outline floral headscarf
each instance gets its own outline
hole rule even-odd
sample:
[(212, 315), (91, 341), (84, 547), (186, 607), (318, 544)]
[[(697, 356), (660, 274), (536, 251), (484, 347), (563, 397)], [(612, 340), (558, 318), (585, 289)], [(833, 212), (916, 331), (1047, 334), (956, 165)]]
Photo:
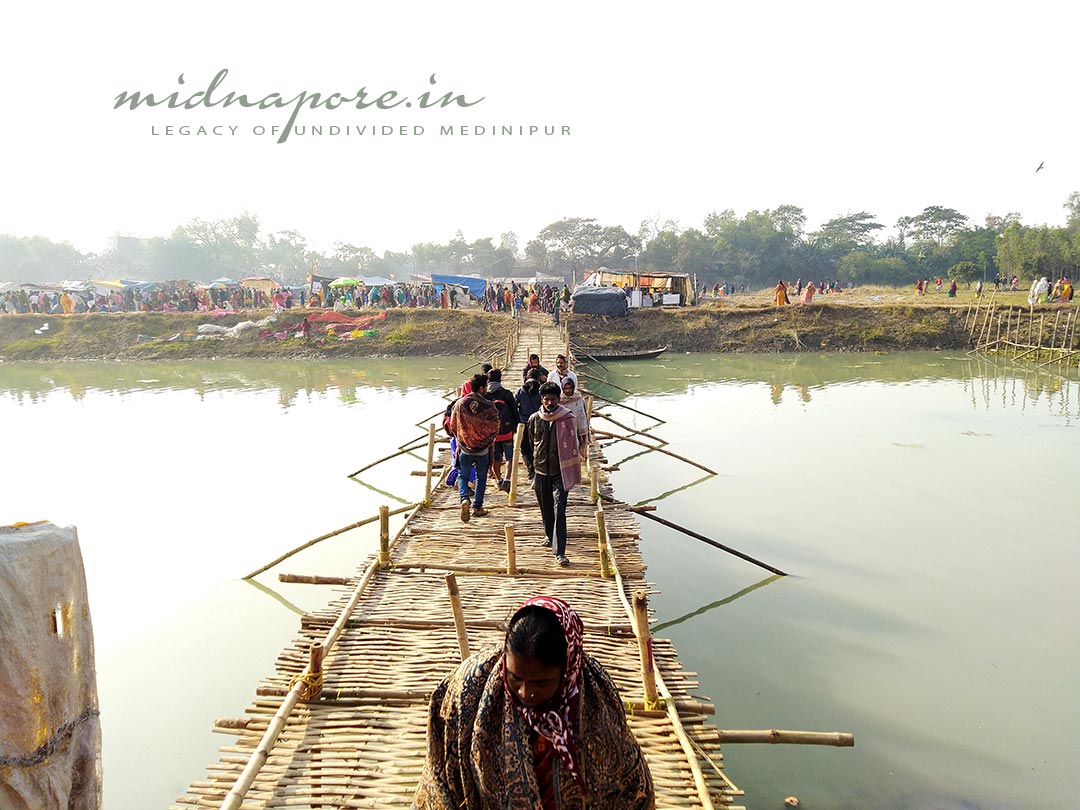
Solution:
[[(538, 709), (528, 708), (515, 700), (513, 705), (531, 729), (549, 741), (578, 783), (583, 785), (583, 776), (576, 760), (576, 743), (573, 736), (573, 717), (576, 712), (583, 664), (583, 624), (574, 610), (563, 600), (550, 596), (537, 596), (528, 600), (514, 613), (514, 619), (525, 607), (540, 606), (554, 613), (565, 636), (567, 645), (565, 669), (559, 689), (546, 708)], [(514, 694), (508, 685), (504, 658), (502, 666), (504, 685), (512, 698)]]

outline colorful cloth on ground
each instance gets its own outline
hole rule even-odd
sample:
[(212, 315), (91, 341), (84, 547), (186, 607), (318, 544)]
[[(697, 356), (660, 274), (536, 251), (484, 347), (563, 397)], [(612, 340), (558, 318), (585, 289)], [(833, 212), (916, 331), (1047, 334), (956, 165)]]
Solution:
[(581, 465), (578, 444), (576, 422), (570, 410), (560, 405), (553, 413), (549, 413), (542, 407), (538, 412), (540, 418), (547, 422), (554, 422), (558, 447), (560, 471), (564, 487), (568, 490), (581, 481)]
[(449, 430), (457, 438), (462, 451), (468, 454), (475, 455), (489, 449), (499, 429), (500, 423), (499, 413), (493, 403), (480, 394), (469, 393), (458, 400), (453, 406), (450, 417)]

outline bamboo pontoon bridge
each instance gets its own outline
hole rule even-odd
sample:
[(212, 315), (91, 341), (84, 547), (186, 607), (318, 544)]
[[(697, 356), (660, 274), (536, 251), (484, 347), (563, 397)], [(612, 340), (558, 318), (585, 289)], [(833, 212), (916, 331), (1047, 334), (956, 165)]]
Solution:
[[(585, 486), (573, 492), (567, 509), (569, 569), (556, 566), (549, 548), (542, 546), (542, 526), (533, 496), (518, 480), (519, 429), (508, 495), (489, 487), (488, 517), (461, 523), (457, 490), (438, 485), (450, 459), (446, 448), (438, 452), (433, 423), (425, 440), (402, 445), (402, 453), (426, 449), (425, 501), (392, 511), (384, 505), (379, 514), (318, 538), (302, 547), (369, 522), (380, 524), (379, 550), (353, 576), (279, 576), (283, 580), (337, 586), (340, 590), (325, 608), (303, 615), (298, 637), (278, 656), (276, 671), (263, 680), (243, 718), (216, 719), (213, 731), (233, 737), (204, 780), (193, 782), (173, 808), (352, 808), (409, 806), (425, 760), (427, 700), (436, 686), (466, 655), (502, 641), (504, 622), (514, 608), (536, 593), (553, 593), (573, 604), (585, 624), (585, 648), (600, 660), (620, 688), (630, 725), (648, 759), (660, 808), (729, 808), (742, 792), (724, 775), (721, 742), (786, 742), (852, 745), (851, 735), (774, 731), (721, 731), (707, 721), (715, 706), (697, 695), (695, 674), (682, 669), (671, 642), (650, 636), (648, 595), (634, 510), (614, 498), (599, 443), (591, 443)], [(551, 356), (570, 347), (567, 331), (531, 317), (516, 325), (492, 361), (514, 372), (525, 365), (530, 351)], [(390, 518), (402, 515), (395, 531), (391, 537)], [(291, 555), (286, 555), (248, 576), (263, 572)]]

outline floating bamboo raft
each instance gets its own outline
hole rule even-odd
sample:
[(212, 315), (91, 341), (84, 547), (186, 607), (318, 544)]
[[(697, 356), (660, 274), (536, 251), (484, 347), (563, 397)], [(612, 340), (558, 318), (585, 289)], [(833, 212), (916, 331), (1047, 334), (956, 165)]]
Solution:
[[(572, 492), (567, 515), (569, 568), (559, 568), (543, 540), (542, 525), (534, 497), (514, 468), (509, 496), (490, 485), (485, 503), (491, 514), (461, 523), (457, 491), (436, 483), (449, 461), (447, 452), (435, 453), (434, 426), (429, 429), (426, 500), (407, 511), (391, 538), (389, 508), (380, 509), (380, 549), (351, 576), (288, 578), (327, 583), (338, 590), (325, 608), (302, 616), (298, 637), (279, 655), (275, 670), (258, 685), (255, 699), (241, 718), (216, 719), (213, 731), (233, 737), (204, 780), (193, 782), (172, 808), (352, 808), (409, 806), (425, 760), (428, 695), (465, 655), (500, 643), (510, 612), (532, 595), (548, 592), (566, 599), (583, 618), (586, 649), (603, 664), (621, 690), (631, 727), (649, 762), (660, 808), (728, 808), (741, 793), (722, 773), (721, 732), (706, 720), (715, 708), (698, 694), (695, 673), (684, 671), (669, 640), (650, 638), (646, 583), (635, 514), (615, 502), (598, 442), (590, 447), (586, 483)], [(506, 342), (488, 355), (515, 381), (531, 350), (548, 360), (570, 348), (567, 331), (536, 316), (516, 324)]]
[(1034, 307), (996, 306), (994, 302), (996, 291), (987, 298), (975, 300), (965, 311), (965, 328), (969, 335), (973, 350), (1037, 364), (1039, 368), (1054, 365), (1068, 367), (1080, 364), (1080, 351), (1077, 334), (1077, 309), (1067, 304), (1041, 306), (1037, 312)]

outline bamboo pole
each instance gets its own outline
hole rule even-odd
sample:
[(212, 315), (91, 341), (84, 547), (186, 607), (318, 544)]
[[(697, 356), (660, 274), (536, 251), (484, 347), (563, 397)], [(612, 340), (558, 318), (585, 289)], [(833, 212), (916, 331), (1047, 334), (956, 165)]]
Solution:
[(452, 573), (447, 573), (444, 578), (450, 599), (461, 658), (463, 661), (470, 656), (469, 642), (464, 620), (456, 576)]
[(1039, 330), (1038, 337), (1037, 352), (1036, 357), (1041, 358), (1043, 343), (1044, 315), (1040, 314), (1038, 332)]
[[(345, 532), (368, 524), (380, 519), (380, 515), (375, 515), (317, 537), (295, 548), (262, 567), (246, 575), (242, 579), (250, 579), (271, 568), (299, 552), (322, 541), (341, 534)], [(410, 504), (389, 512), (390, 517), (419, 507), (422, 504)]]
[(305, 683), (306, 688), (302, 690), (300, 699), (306, 701), (316, 700), (320, 697), (323, 685), (322, 680), (323, 647), (320, 642), (313, 642), (309, 649), (309, 661), (308, 672), (311, 680)]
[(629, 510), (702, 541), (717, 548), (754, 564), (777, 575), (786, 577), (787, 573), (741, 552), (698, 533), (636, 507), (629, 507)]
[(658, 696), (655, 678), (651, 636), (648, 623), (648, 600), (645, 590), (634, 591), (632, 602), (633, 606), (635, 634), (638, 642), (645, 705), (647, 709), (654, 709), (659, 708)]
[(655, 421), (659, 424), (665, 424), (666, 420), (661, 419), (652, 415), (636, 409), (623, 403), (597, 396), (597, 398), (612, 405), (623, 408)]
[(277, 576), (280, 582), (289, 583), (326, 585), (346, 585), (352, 580), (347, 577), (312, 575), (305, 575), (281, 573)]
[(605, 518), (605, 514), (601, 505), (595, 512), (595, 517), (598, 536), (598, 547), (601, 575), (604, 579), (612, 577), (612, 573), (610, 569), (608, 553), (608, 543)]
[(596, 436), (601, 437), (616, 438), (633, 443), (651, 450), (668, 455), (700, 469), (715, 476), (716, 472), (705, 466), (673, 452), (629, 437), (598, 431), (596, 431)]
[(429, 507), (431, 504), (432, 483), (434, 463), (435, 431), (435, 423), (429, 423), (427, 463), (426, 468), (424, 505)]
[(389, 567), (390, 563), (389, 540), (389, 507), (385, 505), (379, 507), (379, 520), (380, 524), (379, 543), (379, 564), (381, 568)]
[(350, 474), (346, 477), (352, 478), (369, 469), (382, 463), (414, 450), (419, 449), (424, 446), (424, 442), (420, 442), (398, 450), (396, 452), (370, 463)]
[(521, 447), (524, 435), (525, 425), (520, 423), (516, 429), (515, 433), (510, 473), (510, 490), (508, 494), (508, 504), (512, 506), (516, 505), (518, 484), (518, 470), (521, 454)]
[(599, 471), (595, 466), (591, 467), (589, 472), (590, 478), (590, 485), (589, 504), (597, 504), (599, 497), (598, 483)]
[(997, 323), (996, 336), (995, 343), (1000, 345), (1001, 339), (1002, 317), (1000, 311), (997, 315)]
[(599, 377), (579, 371), (578, 373), (579, 377), (595, 381), (630, 395), (634, 395), (635, 392), (607, 380), (601, 377)]
[(595, 415), (635, 435), (639, 435), (646, 436), (659, 443), (659, 446), (666, 446), (668, 442), (647, 432), (638, 430), (625, 425), (619, 422), (605, 413), (598, 411)]
[(514, 532), (513, 524), (507, 523), (504, 526), (504, 530), (506, 542), (507, 566), (507, 575), (514, 575), (517, 573), (516, 564), (516, 556)]
[(720, 742), (724, 744), (737, 743), (797, 744), (804, 745), (827, 745), (841, 747), (854, 747), (854, 735), (850, 733), (834, 732), (815, 732), (767, 729), (762, 730), (719, 730)]

